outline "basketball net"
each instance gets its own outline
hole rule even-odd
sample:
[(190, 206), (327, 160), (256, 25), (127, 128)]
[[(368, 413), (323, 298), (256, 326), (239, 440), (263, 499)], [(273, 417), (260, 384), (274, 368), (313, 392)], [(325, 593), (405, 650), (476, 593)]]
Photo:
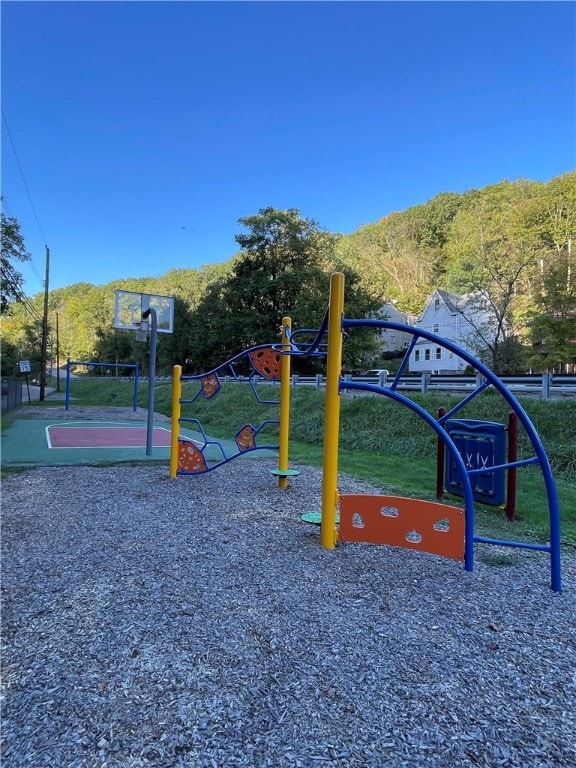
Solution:
[(142, 321), (140, 322), (134, 322), (134, 326), (136, 333), (136, 339), (139, 341), (146, 341), (148, 332), (148, 327), (149, 325), (147, 321)]

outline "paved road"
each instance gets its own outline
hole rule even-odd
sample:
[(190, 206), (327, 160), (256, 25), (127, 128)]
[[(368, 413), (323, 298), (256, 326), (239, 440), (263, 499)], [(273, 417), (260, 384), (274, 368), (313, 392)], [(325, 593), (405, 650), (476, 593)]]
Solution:
[[(25, 381), (22, 387), (22, 402), (24, 403), (28, 402), (28, 394), (30, 401), (40, 401), (40, 387), (29, 384), (27, 388)], [(49, 387), (45, 387), (45, 397), (48, 397), (51, 393), (55, 391), (55, 388)]]

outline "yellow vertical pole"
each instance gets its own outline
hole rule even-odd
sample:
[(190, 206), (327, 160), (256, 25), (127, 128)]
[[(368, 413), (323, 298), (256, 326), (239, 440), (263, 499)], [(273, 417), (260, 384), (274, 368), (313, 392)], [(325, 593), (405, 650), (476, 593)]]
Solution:
[(180, 424), (181, 408), (181, 398), (182, 386), (181, 382), (182, 366), (176, 364), (173, 368), (172, 395), (171, 435), (170, 468), (170, 478), (176, 478), (179, 457), (178, 452), (178, 441)]
[[(291, 357), (287, 354), (282, 354), (280, 364), (280, 414), (279, 437), (279, 457), (278, 468), (280, 473), (288, 471), (289, 434), (290, 412), (290, 383)], [(283, 351), (290, 349), (289, 336), (291, 328), (291, 317), (282, 317), (282, 334), (281, 338)], [(288, 487), (288, 477), (279, 473), (278, 480), (278, 484), (279, 488), (284, 489)]]
[(342, 318), (344, 306), (344, 275), (338, 272), (331, 274), (328, 328), (328, 344), (325, 407), (325, 422), (322, 497), (322, 507), (320, 540), (323, 547), (333, 549), (337, 542), (336, 518), (338, 467), (340, 409), (339, 381), (341, 373), (342, 351)]

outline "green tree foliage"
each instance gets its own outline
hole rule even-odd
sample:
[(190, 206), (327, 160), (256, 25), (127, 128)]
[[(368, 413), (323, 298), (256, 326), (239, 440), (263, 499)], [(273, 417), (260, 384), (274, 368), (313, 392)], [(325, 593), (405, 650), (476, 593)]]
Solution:
[(563, 369), (565, 367), (573, 367), (576, 363), (576, 282), (572, 273), (567, 247), (565, 252), (561, 252), (553, 263), (548, 265), (542, 277), (542, 282), (530, 327), (530, 332), (533, 348), (531, 360), (536, 367)]
[(360, 274), (362, 286), (382, 302), (384, 298), (395, 299), (404, 311), (421, 312), (426, 298), (437, 285), (444, 271), (445, 250), (449, 237), (450, 225), (461, 204), (461, 197), (454, 193), (441, 193), (425, 204), (412, 207), (403, 212), (393, 212), (378, 222), (366, 225), (351, 235), (340, 239), (336, 247), (337, 254), (342, 260)]
[[(280, 320), (284, 316), (291, 316), (294, 329), (318, 328), (326, 308), (329, 282), (329, 271), (336, 263), (334, 258), (335, 236), (321, 229), (315, 221), (301, 217), (297, 209), (279, 210), (270, 207), (260, 210), (257, 215), (238, 220), (249, 231), (235, 237), (242, 250), (229, 278), (210, 287), (194, 316), (192, 365), (195, 369), (206, 370), (252, 346), (278, 341)], [(362, 311), (375, 310), (376, 304), (360, 287), (352, 271), (348, 266), (348, 300), (351, 306)], [(358, 357), (374, 334), (366, 334), (350, 345), (350, 358)]]
[(477, 338), (477, 351), (496, 373), (509, 373), (517, 364), (516, 353), (509, 357), (516, 348), (513, 341), (518, 332), (515, 314), (515, 302), (517, 297), (524, 294), (537, 268), (539, 247), (524, 225), (525, 212), (529, 209), (536, 190), (534, 185), (524, 182), (503, 182), (478, 191), (468, 192), (451, 226), (451, 236), (448, 246), (449, 260), (447, 264), (446, 281), (450, 290), (471, 295), (470, 305), (488, 310), (489, 318), (474, 324)]
[(1, 361), (3, 375), (15, 375), (19, 372), (18, 361), (23, 359), (30, 361), (33, 373), (39, 375), (40, 363), (40, 351), (42, 331), (42, 298), (39, 293), (37, 299), (27, 299), (26, 304), (20, 301), (19, 297), (12, 301), (7, 311), (2, 314), (1, 337)]
[(22, 287), (23, 279), (21, 274), (16, 269), (13, 262), (22, 262), (29, 261), (31, 257), (26, 249), (24, 239), (20, 231), (20, 226), (16, 218), (8, 217), (3, 213), (0, 214), (1, 240), (0, 271), (0, 313), (5, 313), (14, 301), (19, 301), (22, 295)]
[(576, 171), (557, 177), (545, 185), (541, 185), (538, 196), (534, 199), (527, 220), (527, 226), (538, 249), (538, 268), (531, 286), (529, 303), (525, 315), (526, 336), (532, 347), (531, 363), (535, 367), (573, 370), (576, 363), (576, 285), (574, 265), (574, 244), (576, 237)]
[[(492, 325), (478, 329), (480, 341), (484, 333), (482, 357), (498, 372), (524, 370), (523, 352), (530, 352), (534, 368), (573, 366), (574, 318), (575, 314), (573, 253), (576, 234), (576, 172), (569, 172), (548, 182), (508, 181), (461, 194), (446, 192), (401, 212), (394, 212), (345, 236), (323, 231), (314, 220), (302, 218), (296, 209), (280, 210), (269, 207), (239, 221), (244, 231), (236, 237), (240, 251), (223, 264), (209, 264), (199, 269), (174, 269), (159, 277), (136, 277), (99, 286), (83, 282), (50, 293), (49, 342), (55, 348), (55, 312), (59, 315), (60, 358), (91, 359), (109, 362), (141, 362), (146, 371), (148, 344), (138, 341), (134, 333), (113, 329), (114, 289), (121, 289), (175, 296), (175, 334), (158, 334), (158, 372), (168, 373), (173, 364), (187, 362), (188, 371), (204, 371), (253, 344), (278, 340), (281, 316), (292, 316), (294, 328), (318, 328), (326, 308), (330, 271), (339, 270), (346, 274), (345, 312), (348, 317), (375, 316), (385, 298), (396, 300), (398, 309), (420, 314), (434, 288), (477, 294), (479, 301), (493, 310)], [(36, 330), (27, 311), (13, 300), (9, 312), (3, 315), (2, 352), (33, 359)], [(353, 332), (344, 344), (345, 368), (371, 367), (379, 354), (374, 345), (374, 334)], [(15, 261), (27, 256), (16, 222), (2, 219), (4, 248), (4, 226), (10, 222)], [(42, 315), (42, 295), (28, 299)], [(305, 364), (314, 369), (314, 360)]]

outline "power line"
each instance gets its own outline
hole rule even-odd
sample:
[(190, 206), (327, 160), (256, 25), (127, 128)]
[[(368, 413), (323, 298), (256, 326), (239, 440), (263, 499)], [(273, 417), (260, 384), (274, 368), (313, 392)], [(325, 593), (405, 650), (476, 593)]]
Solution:
[(39, 221), (28, 187), (18, 155), (15, 146), (7, 121), (5, 114), (2, 107), (1, 111), (4, 121), (6, 129), (15, 157), (29, 201), (37, 224), (45, 244), (47, 241)]
[(7, 285), (17, 302), (21, 304), (29, 315), (31, 315), (37, 322), (42, 323), (43, 319), (29, 299), (22, 291), (20, 287), (13, 277), (4, 273), (2, 276), (2, 281)]

